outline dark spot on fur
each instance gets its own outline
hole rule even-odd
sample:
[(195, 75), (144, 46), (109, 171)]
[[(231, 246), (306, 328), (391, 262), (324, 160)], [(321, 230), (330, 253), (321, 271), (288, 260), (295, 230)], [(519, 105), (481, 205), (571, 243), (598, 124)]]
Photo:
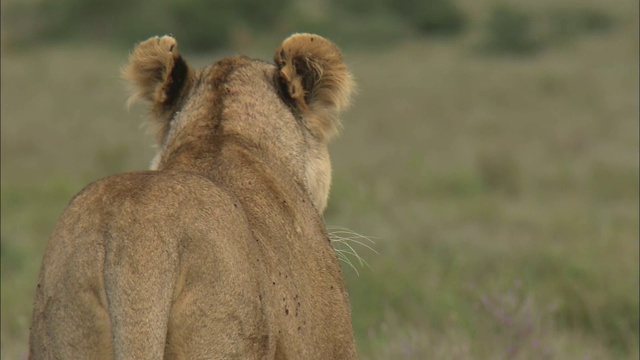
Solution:
[(274, 280), (272, 283), (274, 286), (276, 284)]
[(298, 326), (297, 330), (300, 331), (301, 330), (301, 326)]
[(263, 295), (259, 294), (259, 300), (262, 301), (262, 296)]
[(312, 38), (311, 36), (310, 41), (313, 42), (314, 40), (313, 36)]
[(288, 315), (289, 314), (289, 310), (285, 305), (285, 315)]
[(329, 287), (332, 289), (334, 289), (334, 286), (332, 285)]

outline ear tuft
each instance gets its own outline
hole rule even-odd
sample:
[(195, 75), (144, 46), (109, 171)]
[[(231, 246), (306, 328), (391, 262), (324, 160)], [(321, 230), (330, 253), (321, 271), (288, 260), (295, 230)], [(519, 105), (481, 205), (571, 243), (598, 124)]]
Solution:
[(344, 62), (339, 49), (330, 41), (320, 36), (312, 34), (294, 34), (285, 40), (277, 51), (274, 59), (278, 70), (278, 78), (286, 94), (293, 102), (305, 119), (308, 126), (312, 133), (322, 140), (328, 140), (336, 134), (340, 125), (337, 117), (338, 113), (348, 107), (351, 95), (355, 87), (353, 79)]
[(132, 85), (133, 93), (128, 103), (132, 103), (139, 99), (143, 99), (151, 103), (155, 112), (161, 112), (171, 107), (179, 98), (190, 70), (178, 51), (177, 40), (171, 35), (160, 37), (156, 36), (138, 44), (130, 56), (128, 63), (122, 71), (123, 77)]

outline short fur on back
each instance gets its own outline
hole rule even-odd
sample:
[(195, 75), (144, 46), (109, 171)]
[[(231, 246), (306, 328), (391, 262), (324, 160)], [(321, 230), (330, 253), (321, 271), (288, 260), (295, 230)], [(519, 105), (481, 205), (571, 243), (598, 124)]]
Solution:
[(30, 336), (29, 359), (357, 359), (348, 298), (338, 259), (330, 243), (322, 215), (330, 192), (331, 170), (327, 146), (340, 127), (338, 113), (348, 105), (354, 83), (335, 44), (315, 34), (293, 34), (276, 51), (275, 64), (243, 57), (226, 58), (202, 69), (192, 69), (181, 56), (173, 36), (153, 37), (137, 45), (122, 73), (133, 89), (132, 100), (146, 100), (157, 131), (159, 150), (152, 163), (152, 170), (118, 175), (95, 182), (74, 197), (60, 219), (50, 240), (43, 260), (36, 292)]

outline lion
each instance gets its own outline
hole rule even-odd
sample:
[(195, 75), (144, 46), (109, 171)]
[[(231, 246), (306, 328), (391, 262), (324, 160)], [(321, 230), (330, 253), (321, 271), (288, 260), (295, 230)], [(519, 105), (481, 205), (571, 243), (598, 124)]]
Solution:
[(331, 183), (331, 167), (327, 146), (340, 129), (339, 113), (349, 105), (354, 82), (336, 45), (319, 35), (296, 33), (283, 41), (272, 63), (241, 56), (224, 59), (200, 70), (190, 67), (179, 53), (174, 36), (153, 37), (137, 45), (122, 73), (134, 90), (132, 98), (147, 101), (159, 146), (150, 170), (113, 176), (92, 183), (73, 198), (56, 225), (44, 255), (36, 291), (30, 335), (29, 359), (357, 359), (350, 306), (340, 263), (332, 247), (323, 218)]

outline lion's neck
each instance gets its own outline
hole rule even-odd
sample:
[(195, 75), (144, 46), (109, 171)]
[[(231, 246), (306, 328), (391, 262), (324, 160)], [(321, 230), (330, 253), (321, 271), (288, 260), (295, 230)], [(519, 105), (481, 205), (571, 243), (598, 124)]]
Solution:
[[(291, 199), (302, 199), (302, 203), (313, 206), (313, 201), (310, 197), (305, 185), (303, 168), (299, 169), (295, 162), (290, 159), (282, 159), (270, 154), (257, 144), (249, 142), (244, 139), (226, 135), (220, 138), (194, 142), (194, 146), (187, 143), (167, 154), (163, 155), (157, 170), (180, 171), (197, 173), (210, 179), (235, 194), (242, 194), (247, 201), (256, 203), (256, 199), (248, 199), (254, 197), (269, 198), (273, 201), (283, 201), (291, 203)], [(217, 144), (209, 148), (200, 147), (195, 144)]]
[[(263, 158), (254, 155), (250, 149), (239, 147), (233, 147), (222, 150), (216, 167), (211, 173), (210, 178), (215, 182), (235, 195), (243, 206), (244, 210), (250, 218), (261, 223), (260, 230), (275, 236), (286, 234), (292, 238), (306, 237), (313, 238), (325, 233), (323, 219), (304, 185), (303, 175), (290, 171), (286, 166), (273, 161), (265, 162)], [(270, 222), (262, 222), (266, 217), (284, 220), (281, 222), (272, 223), (268, 226), (262, 226)]]

